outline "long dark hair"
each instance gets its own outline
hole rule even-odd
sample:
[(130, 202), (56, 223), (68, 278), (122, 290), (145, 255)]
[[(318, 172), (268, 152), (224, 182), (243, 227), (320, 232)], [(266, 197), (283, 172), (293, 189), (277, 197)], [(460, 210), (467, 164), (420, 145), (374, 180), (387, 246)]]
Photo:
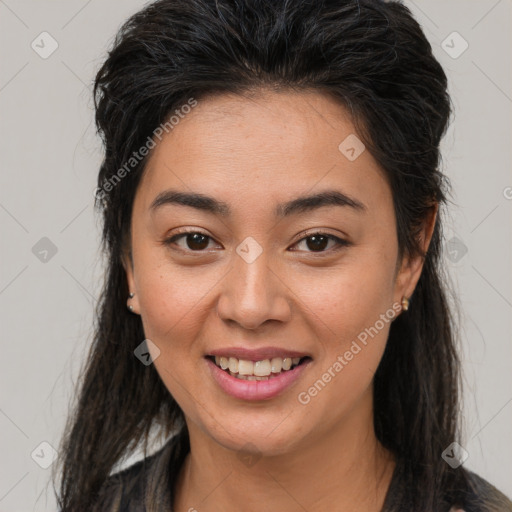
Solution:
[[(107, 59), (96, 76), (94, 89), (97, 127), (105, 145), (105, 156), (99, 172), (95, 207), (103, 216), (102, 246), (108, 265), (96, 315), (94, 339), (82, 372), (77, 403), (67, 423), (60, 450), (61, 484), (59, 502), (62, 512), (86, 510), (115, 466), (143, 442), (145, 456), (153, 428), (163, 439), (184, 426), (183, 413), (162, 382), (153, 365), (145, 366), (134, 356), (134, 350), (145, 338), (140, 317), (127, 312), (126, 301), (129, 292), (120, 254), (128, 247), (131, 212), (136, 190), (148, 157), (126, 164), (170, 114), (191, 100), (228, 92), (238, 94), (262, 88), (275, 89), (314, 90), (332, 96), (348, 109), (363, 141), (387, 175), (393, 192), (400, 256), (421, 254), (418, 231), (434, 204), (445, 205), (449, 185), (440, 170), (439, 144), (452, 112), (445, 73), (433, 54), (429, 42), (406, 6), (398, 2), (378, 0), (158, 0), (130, 18), (119, 31)], [(467, 488), (467, 472), (461, 467), (453, 470), (440, 455), (458, 437), (459, 365), (453, 332), (453, 322), (447, 302), (441, 258), (441, 218), (439, 214), (409, 311), (392, 322), (386, 350), (374, 378), (374, 424), (377, 438), (403, 462), (412, 510), (433, 511), (439, 503), (457, 499), (456, 492)]]

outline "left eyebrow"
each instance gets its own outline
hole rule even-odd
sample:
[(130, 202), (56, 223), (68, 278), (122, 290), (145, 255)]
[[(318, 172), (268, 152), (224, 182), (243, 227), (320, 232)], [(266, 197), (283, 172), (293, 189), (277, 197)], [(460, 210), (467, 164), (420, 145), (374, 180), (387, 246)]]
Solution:
[(327, 206), (335, 206), (350, 207), (356, 210), (363, 212), (367, 210), (366, 206), (358, 200), (336, 190), (328, 190), (312, 195), (302, 196), (288, 202), (284, 203), (278, 205), (275, 211), (275, 215), (279, 217), (285, 217), (294, 214), (303, 213)]
[[(275, 217), (284, 217), (309, 212), (322, 207), (331, 206), (336, 206), (349, 207), (362, 212), (367, 212), (366, 206), (358, 200), (336, 190), (327, 190), (316, 194), (302, 196), (287, 202), (278, 204), (274, 211)], [(149, 207), (150, 211), (153, 212), (163, 205), (174, 204), (190, 207), (225, 217), (229, 216), (231, 212), (229, 205), (212, 197), (198, 193), (188, 193), (175, 190), (166, 190), (158, 195)]]

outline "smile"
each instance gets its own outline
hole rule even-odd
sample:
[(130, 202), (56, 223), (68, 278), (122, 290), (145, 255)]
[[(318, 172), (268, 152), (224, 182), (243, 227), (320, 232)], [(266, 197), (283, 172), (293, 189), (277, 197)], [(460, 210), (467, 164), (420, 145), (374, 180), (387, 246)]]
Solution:
[(214, 356), (207, 357), (214, 362), (220, 368), (228, 373), (233, 377), (243, 380), (255, 381), (268, 380), (276, 377), (283, 372), (291, 370), (309, 358), (307, 356), (302, 358), (298, 357), (287, 357), (283, 358), (279, 357), (257, 361), (244, 360), (233, 357)]
[(308, 356), (300, 357), (275, 357), (253, 361), (248, 359), (240, 359), (232, 356), (208, 355), (205, 359), (211, 375), (221, 389), (227, 394), (239, 399), (251, 401), (272, 399), (287, 390), (302, 374), (312, 362), (312, 358)]

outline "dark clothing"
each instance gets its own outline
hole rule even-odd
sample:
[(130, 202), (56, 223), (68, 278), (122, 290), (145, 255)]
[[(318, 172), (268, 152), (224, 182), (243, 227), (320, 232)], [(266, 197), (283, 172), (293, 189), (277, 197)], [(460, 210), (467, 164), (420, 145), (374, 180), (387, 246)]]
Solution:
[[(173, 437), (156, 453), (111, 476), (102, 490), (94, 512), (172, 512), (172, 493), (182, 465), (190, 449), (187, 430), (185, 429)], [(468, 471), (470, 478), (470, 488), (460, 509), (457, 504), (449, 503), (433, 512), (453, 512), (457, 511), (472, 512), (512, 512), (512, 503), (508, 498), (489, 483), (475, 474)], [(408, 504), (410, 493), (407, 483), (408, 476), (403, 464), (398, 461), (386, 496), (382, 512), (414, 512), (412, 505)]]

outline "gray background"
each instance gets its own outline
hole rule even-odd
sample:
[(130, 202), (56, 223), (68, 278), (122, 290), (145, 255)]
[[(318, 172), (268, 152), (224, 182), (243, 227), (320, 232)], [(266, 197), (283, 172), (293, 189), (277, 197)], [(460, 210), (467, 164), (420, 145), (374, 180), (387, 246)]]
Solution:
[[(143, 5), (143, 1), (56, 0), (50, 1), (0, 0), (0, 44), (2, 61), (0, 71), (0, 150), (2, 165), (0, 197), (0, 221), (2, 237), (0, 281), (1, 348), (0, 425), (0, 512), (55, 510), (55, 501), (49, 480), (51, 469), (39, 467), (52, 461), (50, 446), (58, 447), (68, 407), (73, 399), (73, 386), (90, 340), (93, 309), (103, 269), (99, 253), (99, 220), (93, 213), (93, 193), (102, 150), (92, 122), (91, 82), (120, 23)], [(511, 463), (512, 451), (512, 319), (511, 210), (512, 206), (511, 145), (511, 0), (418, 0), (406, 2), (422, 25), (450, 79), (456, 117), (444, 141), (444, 168), (453, 183), (454, 195), (446, 230), (446, 264), (455, 282), (462, 309), (461, 325), (465, 388), (464, 410), (466, 465), (512, 497)], [(30, 45), (35, 40), (38, 52), (49, 52), (52, 43), (48, 36), (38, 36), (45, 30), (59, 44), (55, 52), (44, 59)], [(470, 47), (454, 58), (464, 47), (464, 39)]]

